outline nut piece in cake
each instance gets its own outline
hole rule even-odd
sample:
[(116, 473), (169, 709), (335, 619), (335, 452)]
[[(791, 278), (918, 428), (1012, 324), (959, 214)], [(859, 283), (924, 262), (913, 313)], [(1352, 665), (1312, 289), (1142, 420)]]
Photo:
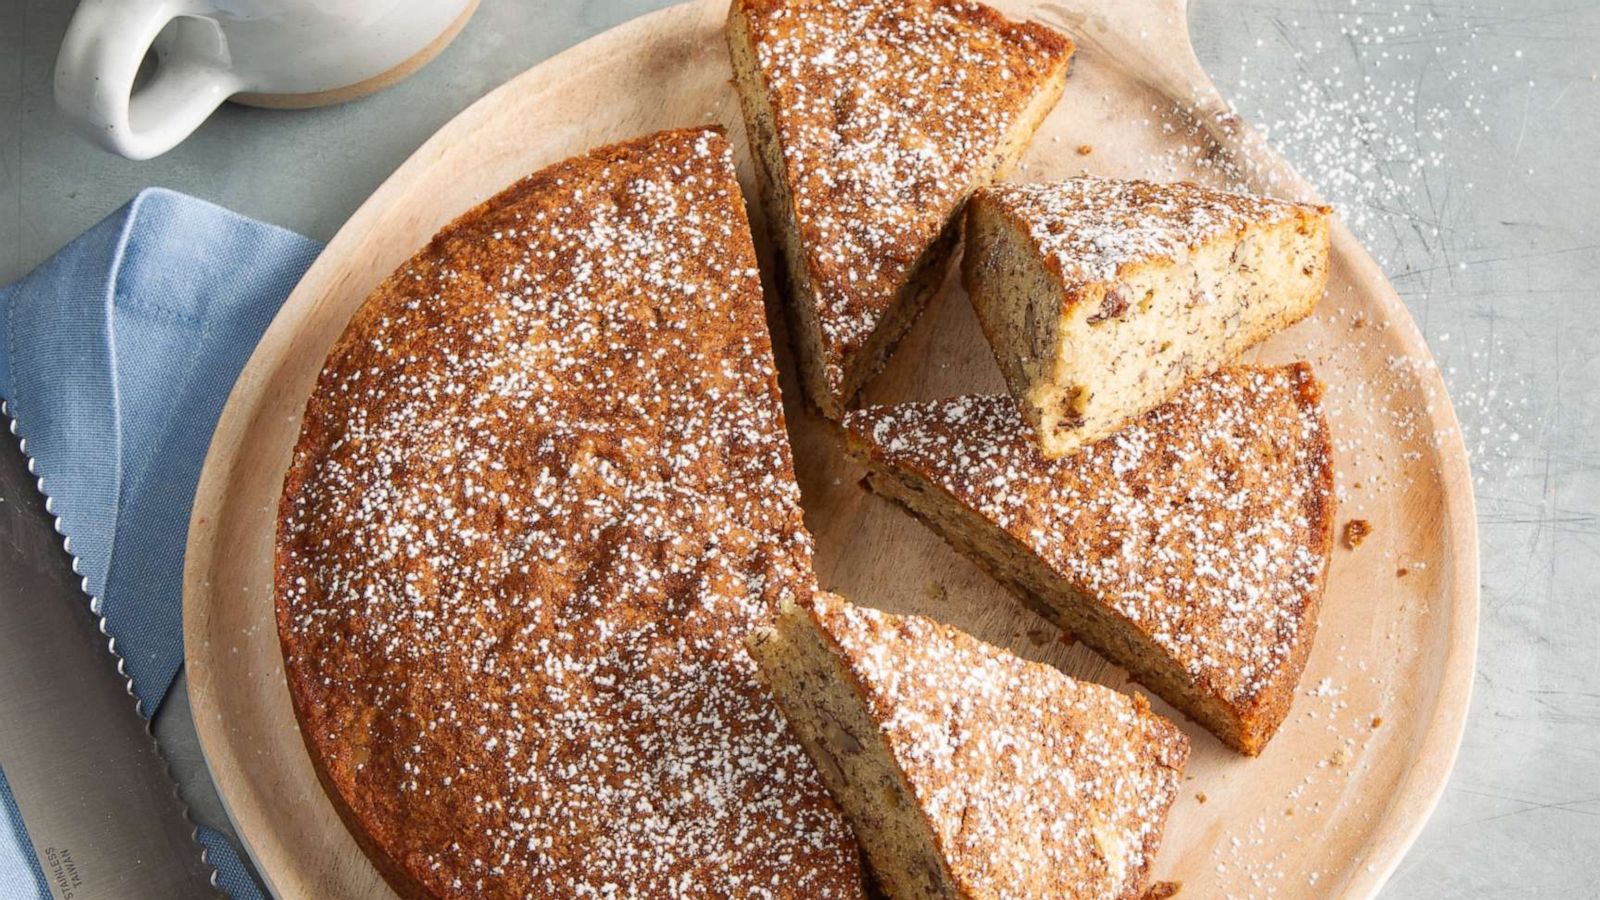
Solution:
[(1029, 662), (927, 618), (897, 616), (851, 605), (832, 595), (816, 594), (811, 599), (785, 602), (774, 626), (751, 635), (750, 649), (784, 713), (854, 825), (858, 840), (890, 898), (1139, 898), (1143, 889), (1188, 757), (1188, 740), (1173, 724), (1150, 711), (1144, 699), (1073, 679), (1041, 663)]
[(1046, 459), (1030, 438), (1009, 396), (974, 397), (867, 409), (850, 414), (844, 422), (851, 454), (867, 465), (872, 490), (902, 504), (1036, 610), (1120, 666), (1241, 753), (1258, 754), (1285, 719), (1313, 641), (1333, 532), (1331, 443), (1320, 405), (1320, 385), (1304, 363), (1275, 368), (1229, 367), (1189, 384), (1174, 398), (1110, 437), (1059, 460)]
[(959, 213), (970, 192), (1013, 166), (1063, 89), (1073, 45), (1066, 37), (1039, 24), (1011, 22), (990, 8), (963, 0), (733, 0), (726, 28), (733, 69), (761, 186), (766, 220), (784, 267), (790, 326), (807, 395), (822, 412), (837, 419), (857, 392), (881, 367), (945, 276), (960, 229)]
[(1106, 436), (1171, 397), (1186, 382), (1236, 358), (1245, 349), (1310, 314), (1324, 291), (1328, 268), (1327, 208), (1221, 192), (1186, 183), (1167, 184), (1082, 177), (1051, 184), (997, 185), (978, 191), (968, 205), (963, 279), (1009, 387), (1046, 457), (1055, 458)]

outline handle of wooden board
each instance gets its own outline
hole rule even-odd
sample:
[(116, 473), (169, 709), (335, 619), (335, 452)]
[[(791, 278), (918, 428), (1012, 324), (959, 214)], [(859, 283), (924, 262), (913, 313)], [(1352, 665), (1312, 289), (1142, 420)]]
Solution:
[(1233, 111), (1199, 61), (1190, 38), (1187, 0), (1055, 0), (1035, 6), (1032, 16), (1063, 29), (1080, 45), (1080, 52), (1093, 58), (1096, 65), (1112, 65), (1125, 69), (1158, 94), (1171, 100), (1177, 112), (1194, 121), (1228, 158), (1246, 161), (1239, 174), (1245, 186), (1256, 192), (1311, 202), (1320, 202), (1320, 195), (1280, 156), (1271, 150), (1264, 138)]

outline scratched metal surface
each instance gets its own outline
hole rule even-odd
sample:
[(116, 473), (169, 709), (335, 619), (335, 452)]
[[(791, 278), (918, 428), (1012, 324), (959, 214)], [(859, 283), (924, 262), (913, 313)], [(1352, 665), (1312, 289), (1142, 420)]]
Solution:
[[(1306, 125), (1279, 129), (1281, 148), (1347, 210), (1418, 319), (1447, 375), (1475, 462), (1482, 543), (1482, 632), (1472, 714), (1456, 770), (1437, 813), (1385, 892), (1386, 897), (1600, 897), (1600, 386), (1600, 239), (1594, 221), (1600, 210), (1600, 2), (1543, 0), (1484, 3), (1383, 0), (1191, 0), (1194, 44), (1221, 88), (1253, 122), (1366, 121), (1359, 138), (1308, 134)], [(0, 284), (18, 277), (147, 184), (167, 185), (325, 240), (398, 163), (448, 118), (491, 87), (571, 44), (662, 4), (659, 0), (609, 0), (580, 4), (486, 3), (456, 44), (426, 71), (387, 93), (346, 107), (295, 113), (226, 108), (185, 145), (159, 160), (138, 165), (100, 153), (67, 133), (53, 109), (49, 74), (71, 5), (53, 0), (0, 0)], [(225, 826), (195, 745), (180, 690), (165, 707), (157, 727), (202, 820)], [(1361, 187), (1388, 177), (1393, 188)]]

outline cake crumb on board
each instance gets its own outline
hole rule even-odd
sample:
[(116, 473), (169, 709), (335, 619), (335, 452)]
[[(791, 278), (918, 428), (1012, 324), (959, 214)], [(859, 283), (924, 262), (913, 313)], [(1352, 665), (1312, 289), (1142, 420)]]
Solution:
[(1373, 531), (1371, 524), (1366, 519), (1351, 519), (1345, 523), (1343, 534), (1343, 540), (1347, 549), (1354, 550), (1358, 548)]

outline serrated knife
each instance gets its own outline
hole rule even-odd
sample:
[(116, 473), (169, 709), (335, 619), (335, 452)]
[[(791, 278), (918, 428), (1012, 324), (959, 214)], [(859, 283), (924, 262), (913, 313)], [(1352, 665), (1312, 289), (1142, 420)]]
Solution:
[(5, 408), (0, 406), (0, 665), (0, 762), (52, 894), (59, 900), (176, 900), (223, 897), (194, 837), (194, 828), (146, 723), (139, 713), (112, 641), (103, 632), (35, 476)]

